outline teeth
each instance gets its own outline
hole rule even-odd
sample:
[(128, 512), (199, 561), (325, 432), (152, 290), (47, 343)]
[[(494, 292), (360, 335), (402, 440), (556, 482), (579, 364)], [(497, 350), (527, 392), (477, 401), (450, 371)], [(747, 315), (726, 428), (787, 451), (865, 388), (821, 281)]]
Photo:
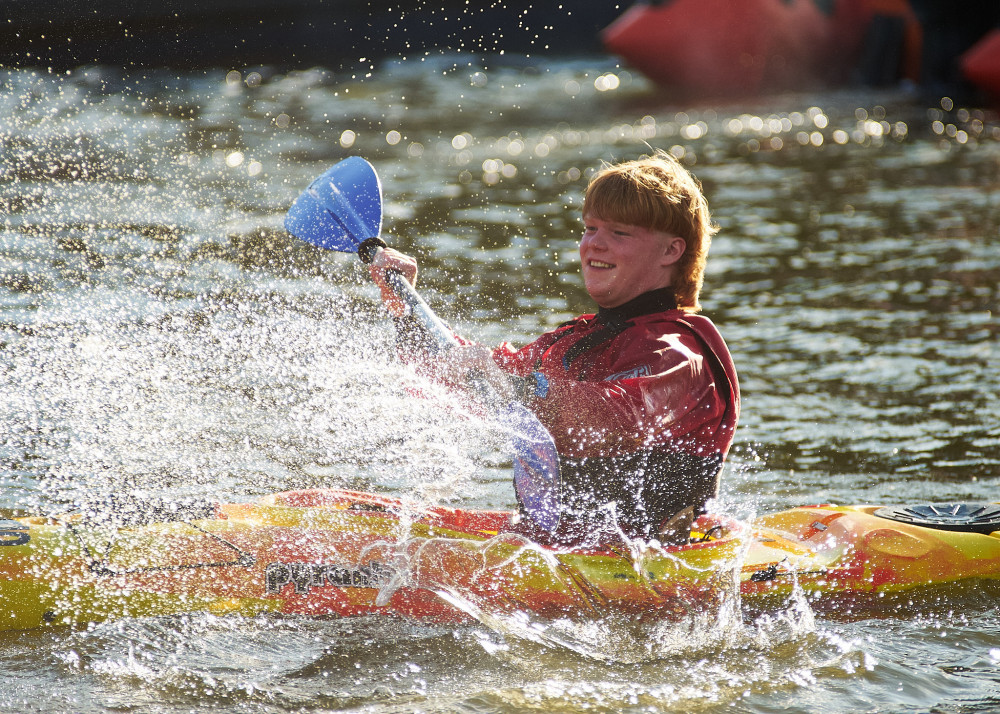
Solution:
[(611, 268), (615, 267), (611, 264), (607, 263), (601, 261), (591, 260), (590, 265), (597, 268)]

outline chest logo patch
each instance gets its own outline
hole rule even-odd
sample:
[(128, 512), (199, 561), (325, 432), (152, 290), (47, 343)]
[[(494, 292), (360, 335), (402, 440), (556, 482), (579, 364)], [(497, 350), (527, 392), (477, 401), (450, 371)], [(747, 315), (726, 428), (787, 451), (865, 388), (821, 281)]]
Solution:
[(648, 376), (652, 373), (651, 367), (648, 365), (640, 365), (629, 370), (606, 376), (603, 381), (613, 381)]

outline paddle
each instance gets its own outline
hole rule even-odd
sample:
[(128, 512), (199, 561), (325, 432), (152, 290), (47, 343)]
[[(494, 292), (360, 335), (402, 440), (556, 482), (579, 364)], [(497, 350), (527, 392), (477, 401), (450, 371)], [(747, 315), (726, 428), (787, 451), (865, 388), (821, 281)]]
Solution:
[[(285, 218), (285, 227), (294, 236), (317, 247), (342, 252), (357, 253), (363, 262), (370, 263), (386, 244), (381, 240), (382, 204), (381, 184), (373, 167), (361, 157), (350, 157), (336, 164), (315, 180), (294, 202)], [(476, 382), (477, 390), (489, 390), (484, 401), (494, 408), (509, 431), (514, 452), (514, 472), (515, 488), (524, 508), (537, 524), (548, 531), (556, 530), (560, 516), (560, 483), (558, 459), (552, 437), (531, 411), (518, 402), (506, 403), (484, 383)], [(401, 274), (391, 271), (387, 276), (388, 285), (408, 309), (430, 344), (436, 345), (436, 351), (444, 351), (459, 344), (450, 329), (439, 319)]]

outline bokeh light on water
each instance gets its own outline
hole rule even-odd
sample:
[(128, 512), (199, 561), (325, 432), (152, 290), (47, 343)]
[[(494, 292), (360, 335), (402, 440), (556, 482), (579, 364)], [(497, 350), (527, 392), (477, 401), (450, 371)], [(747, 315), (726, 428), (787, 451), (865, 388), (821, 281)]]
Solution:
[[(589, 308), (575, 269), (581, 195), (595, 166), (658, 149), (671, 151), (703, 180), (718, 224), (702, 303), (730, 342), (743, 383), (745, 410), (719, 507), (739, 516), (809, 502), (997, 500), (999, 454), (997, 340), (1000, 127), (993, 113), (946, 102), (927, 108), (903, 94), (832, 92), (770, 98), (753, 104), (676, 106), (632, 74), (601, 60), (482, 62), (461, 56), (365, 65), (350, 72), (250, 70), (131, 74), (96, 66), (63, 73), (6, 71), (0, 83), (0, 390), (2, 506), (36, 511), (61, 508), (85, 495), (122, 489), (241, 500), (280, 489), (325, 485), (389, 492), (424, 502), (505, 508), (513, 504), (502, 440), (487, 420), (399, 365), (373, 289), (350, 257), (319, 252), (284, 235), (280, 222), (290, 202), (322, 169), (350, 154), (372, 159), (384, 183), (387, 237), (420, 257), (422, 293), (463, 333), (486, 342), (521, 341)], [(82, 632), (0, 637), (0, 661), (18, 673), (0, 700), (9, 709), (43, 691), (46, 708), (100, 711), (125, 706), (163, 709), (440, 711), (774, 709), (848, 712), (882, 700), (894, 711), (997, 697), (996, 612), (996, 592), (984, 589), (897, 604), (901, 617), (840, 614), (823, 621), (801, 602), (766, 622), (691, 623), (678, 650), (676, 630), (618, 632), (619, 649), (605, 647), (613, 622), (579, 626), (514, 622), (458, 629), (379, 621), (316, 622), (193, 618), (113, 623)]]

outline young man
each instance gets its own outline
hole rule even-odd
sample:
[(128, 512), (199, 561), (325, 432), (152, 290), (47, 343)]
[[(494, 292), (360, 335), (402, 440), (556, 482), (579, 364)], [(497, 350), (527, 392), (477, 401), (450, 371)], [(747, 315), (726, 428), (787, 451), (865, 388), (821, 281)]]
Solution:
[[(620, 530), (630, 537), (674, 539), (692, 519), (718, 491), (720, 470), (733, 438), (741, 404), (737, 376), (728, 348), (711, 321), (700, 315), (699, 295), (713, 227), (699, 183), (667, 153), (603, 168), (589, 183), (583, 207), (584, 232), (579, 248), (585, 289), (598, 306), (597, 313), (580, 316), (518, 350), (505, 343), (496, 349), (464, 344), (444, 357), (437, 370), (446, 378), (459, 378), (474, 368), (501, 393), (522, 400), (552, 433), (560, 459), (563, 513), (558, 531), (548, 535), (526, 523), (526, 531), (541, 539), (570, 544), (583, 542), (604, 530)], [(385, 269), (399, 270), (413, 285), (418, 267), (412, 258), (387, 249), (375, 260), (371, 272), (391, 312), (398, 317), (403, 313), (383, 281)]]

